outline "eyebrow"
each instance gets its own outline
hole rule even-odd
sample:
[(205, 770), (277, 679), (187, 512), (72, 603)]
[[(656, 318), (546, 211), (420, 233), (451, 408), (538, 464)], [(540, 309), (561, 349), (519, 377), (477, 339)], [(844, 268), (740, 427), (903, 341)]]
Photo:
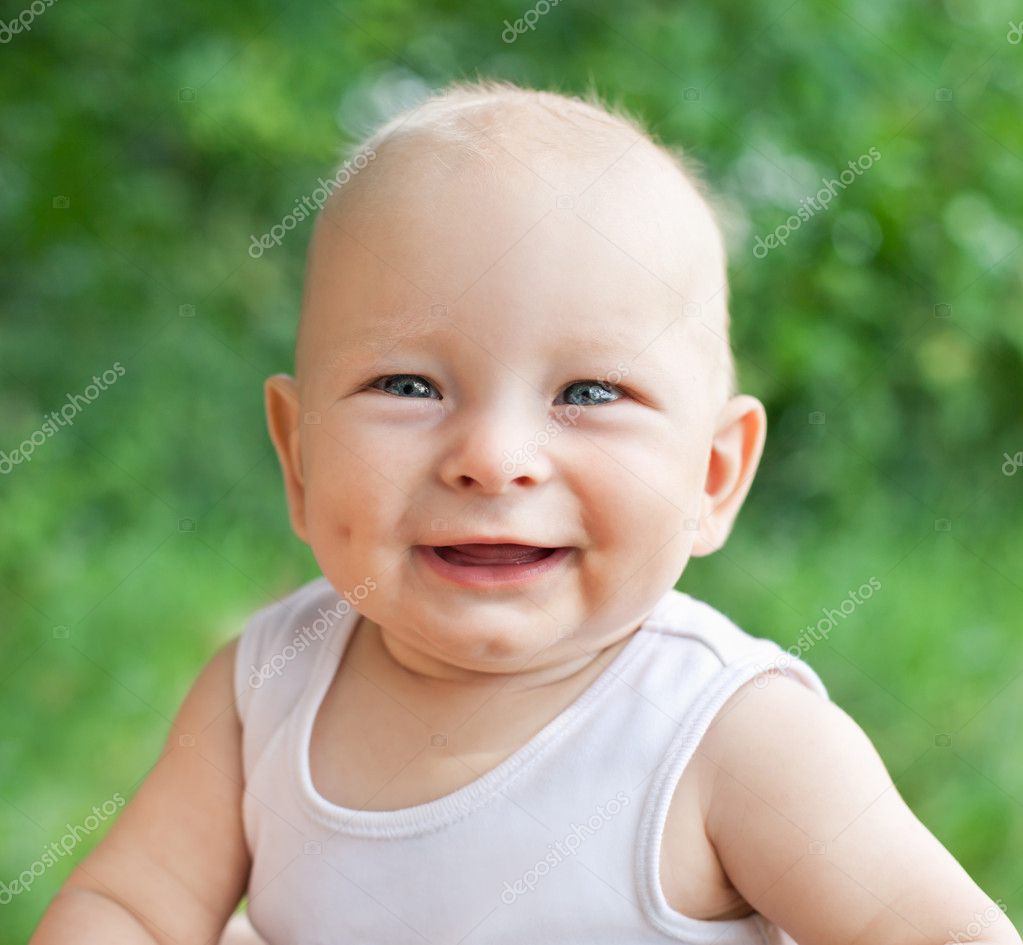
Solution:
[(434, 319), (439, 319), (439, 316), (410, 317), (406, 320), (389, 318), (386, 314), (377, 322), (352, 335), (346, 342), (351, 346), (367, 348), (375, 354), (382, 354), (406, 338), (410, 344), (418, 346), (428, 341), (442, 329), (440, 324), (428, 331), (417, 331), (417, 326)]
[[(359, 347), (367, 349), (375, 355), (383, 355), (404, 341), (413, 350), (427, 346), (435, 337), (442, 334), (448, 326), (443, 316), (429, 315), (407, 321), (385, 319), (390, 324), (374, 324), (355, 333), (346, 340), (346, 347)], [(564, 353), (581, 353), (585, 355), (634, 358), (649, 347), (650, 340), (643, 342), (623, 332), (613, 334), (589, 335), (570, 335), (562, 340), (559, 346)], [(434, 319), (437, 323), (434, 327), (424, 330), (417, 330), (417, 325), (425, 324)]]

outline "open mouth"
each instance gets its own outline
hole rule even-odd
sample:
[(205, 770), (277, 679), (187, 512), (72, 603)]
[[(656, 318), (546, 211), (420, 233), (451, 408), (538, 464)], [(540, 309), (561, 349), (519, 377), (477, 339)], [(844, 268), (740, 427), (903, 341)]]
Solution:
[(458, 566), (502, 566), (530, 564), (548, 557), (559, 549), (512, 544), (461, 544), (448, 546), (436, 546), (435, 551), (438, 556), (450, 564)]
[(413, 548), (417, 560), (429, 570), (447, 581), (466, 588), (513, 588), (550, 576), (569, 558), (573, 551), (571, 547), (540, 547), (516, 544), (492, 544), (474, 543), (443, 546), (418, 545)]

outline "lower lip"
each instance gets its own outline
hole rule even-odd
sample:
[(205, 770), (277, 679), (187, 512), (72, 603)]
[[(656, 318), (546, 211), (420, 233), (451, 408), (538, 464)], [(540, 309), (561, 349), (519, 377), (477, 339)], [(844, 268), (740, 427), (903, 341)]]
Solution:
[(420, 560), (436, 574), (457, 585), (468, 588), (515, 587), (534, 581), (556, 569), (569, 555), (573, 549), (568, 547), (556, 549), (545, 558), (528, 563), (516, 564), (484, 564), (468, 566), (451, 564), (438, 555), (432, 546), (416, 545), (413, 550)]

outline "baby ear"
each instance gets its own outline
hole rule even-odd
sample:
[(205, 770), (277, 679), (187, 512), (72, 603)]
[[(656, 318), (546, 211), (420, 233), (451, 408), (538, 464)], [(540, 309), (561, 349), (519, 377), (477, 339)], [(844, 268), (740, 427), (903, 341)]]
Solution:
[(300, 403), (297, 385), (294, 378), (286, 374), (278, 374), (268, 378), (264, 385), (265, 405), (268, 429), (281, 466), (292, 528), (297, 537), (308, 544), (305, 526), (305, 504), (299, 432), (300, 428)]
[(752, 483), (762, 454), (766, 433), (766, 412), (760, 401), (749, 395), (740, 395), (730, 399), (722, 408), (718, 416), (701, 503), (700, 527), (691, 555), (706, 556), (720, 549), (725, 543)]

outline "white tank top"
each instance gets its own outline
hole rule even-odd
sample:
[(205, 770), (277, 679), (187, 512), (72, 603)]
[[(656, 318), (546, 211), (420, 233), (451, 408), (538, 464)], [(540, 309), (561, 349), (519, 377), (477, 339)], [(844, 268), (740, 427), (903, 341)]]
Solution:
[(313, 790), (308, 750), (313, 720), (336, 670), (359, 613), (322, 576), (252, 615), (238, 644), (234, 683), (243, 730), (244, 828), (252, 859), (247, 908), (253, 927), (272, 945), (572, 945), (642, 945), (671, 942), (693, 945), (791, 945), (792, 939), (758, 913), (736, 920), (697, 920), (669, 907), (659, 881), (660, 840), (670, 800), (682, 771), (721, 705), (743, 683), (774, 666), (829, 699), (825, 686), (813, 670), (772, 641), (747, 634), (712, 606), (672, 588), (663, 596), (640, 627), (590, 687), (521, 748), (482, 777), (437, 800), (398, 810), (354, 810), (332, 804)]

